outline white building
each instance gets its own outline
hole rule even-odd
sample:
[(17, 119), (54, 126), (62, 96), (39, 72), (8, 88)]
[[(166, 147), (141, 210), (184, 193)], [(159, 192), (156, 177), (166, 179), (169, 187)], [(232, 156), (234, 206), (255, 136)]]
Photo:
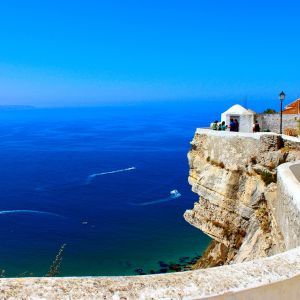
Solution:
[(253, 128), (255, 112), (246, 109), (240, 105), (239, 106), (238, 104), (233, 106), (222, 114), (221, 117), (221, 121), (225, 121), (226, 125), (230, 125), (230, 119), (237, 119), (239, 123), (239, 132), (252, 132)]

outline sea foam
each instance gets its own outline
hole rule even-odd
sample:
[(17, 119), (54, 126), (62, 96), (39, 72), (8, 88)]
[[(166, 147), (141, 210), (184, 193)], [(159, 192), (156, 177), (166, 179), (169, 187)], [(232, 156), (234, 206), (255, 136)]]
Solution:
[(0, 215), (17, 214), (35, 214), (46, 215), (58, 217), (62, 217), (63, 216), (54, 213), (42, 211), (30, 210), (2, 210), (4, 211), (0, 211)]
[(181, 197), (181, 194), (177, 191), (179, 190), (173, 190), (171, 191), (170, 192), (170, 196), (165, 198), (160, 199), (152, 201), (145, 202), (139, 203), (130, 203), (131, 205), (140, 206), (146, 206), (153, 205), (165, 202), (168, 202)]
[(131, 167), (123, 169), (122, 169), (111, 171), (99, 173), (95, 173), (90, 175), (87, 177), (86, 184), (88, 184), (92, 182), (95, 177), (107, 175), (109, 174), (113, 174), (118, 173), (131, 171), (136, 169), (136, 167)]

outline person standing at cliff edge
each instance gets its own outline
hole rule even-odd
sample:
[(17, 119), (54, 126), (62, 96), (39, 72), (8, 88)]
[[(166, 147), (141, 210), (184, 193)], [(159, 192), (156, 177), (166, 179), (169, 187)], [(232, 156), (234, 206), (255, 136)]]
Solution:
[(235, 125), (236, 125), (233, 119), (230, 119), (230, 123), (229, 128), (230, 126), (230, 131), (237, 131), (235, 129)]
[(253, 132), (255, 133), (256, 132), (260, 132), (260, 126), (257, 120), (255, 120), (255, 122), (253, 126)]
[(218, 121), (217, 120), (215, 121), (211, 124), (211, 129), (214, 130), (218, 130)]
[(222, 131), (226, 131), (227, 129), (227, 124), (226, 126), (225, 121), (221, 121), (223, 122), (220, 124), (220, 130)]
[(235, 130), (233, 131), (239, 132), (239, 123), (237, 119), (234, 119), (235, 126)]

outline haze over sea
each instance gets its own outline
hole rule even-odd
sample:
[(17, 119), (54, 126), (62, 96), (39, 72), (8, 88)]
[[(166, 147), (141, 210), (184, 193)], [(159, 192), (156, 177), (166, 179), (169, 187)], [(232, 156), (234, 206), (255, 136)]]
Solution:
[[(176, 262), (183, 257), (193, 258), (206, 248), (210, 239), (200, 231), (189, 225), (183, 218), (184, 211), (192, 207), (198, 196), (191, 192), (187, 181), (188, 175), (187, 153), (196, 127), (206, 126), (228, 107), (228, 103), (218, 102), (214, 105), (209, 102), (176, 102), (127, 105), (104, 106), (95, 108), (72, 108), (9, 110), (0, 110), (0, 160), (0, 232), (1, 236), (0, 269), (6, 270), (6, 276), (17, 276), (25, 272), (32, 272), (34, 276), (45, 275), (62, 244), (66, 244), (60, 276), (86, 275), (112, 275), (135, 274), (135, 269), (141, 268), (147, 273), (151, 270), (159, 270), (159, 261)], [(177, 190), (182, 196), (170, 197), (171, 190)]]

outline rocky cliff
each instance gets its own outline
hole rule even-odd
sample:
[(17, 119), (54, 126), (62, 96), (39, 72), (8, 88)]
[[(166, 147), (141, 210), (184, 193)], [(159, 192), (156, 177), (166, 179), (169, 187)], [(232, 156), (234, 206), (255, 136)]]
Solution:
[(199, 268), (249, 260), (259, 257), (265, 257), (285, 250), (280, 232), (273, 216), (273, 203), (276, 196), (277, 187), (276, 182), (276, 167), (285, 162), (300, 159), (299, 150), (290, 143), (286, 143), (279, 135), (267, 133), (249, 134), (203, 130), (197, 130), (192, 142), (192, 146), (188, 156), (190, 168), (189, 179), (193, 191), (199, 195), (199, 201), (194, 204), (194, 208), (185, 212), (184, 217), (192, 225), (200, 229), (213, 238), (213, 242), (194, 267)]

